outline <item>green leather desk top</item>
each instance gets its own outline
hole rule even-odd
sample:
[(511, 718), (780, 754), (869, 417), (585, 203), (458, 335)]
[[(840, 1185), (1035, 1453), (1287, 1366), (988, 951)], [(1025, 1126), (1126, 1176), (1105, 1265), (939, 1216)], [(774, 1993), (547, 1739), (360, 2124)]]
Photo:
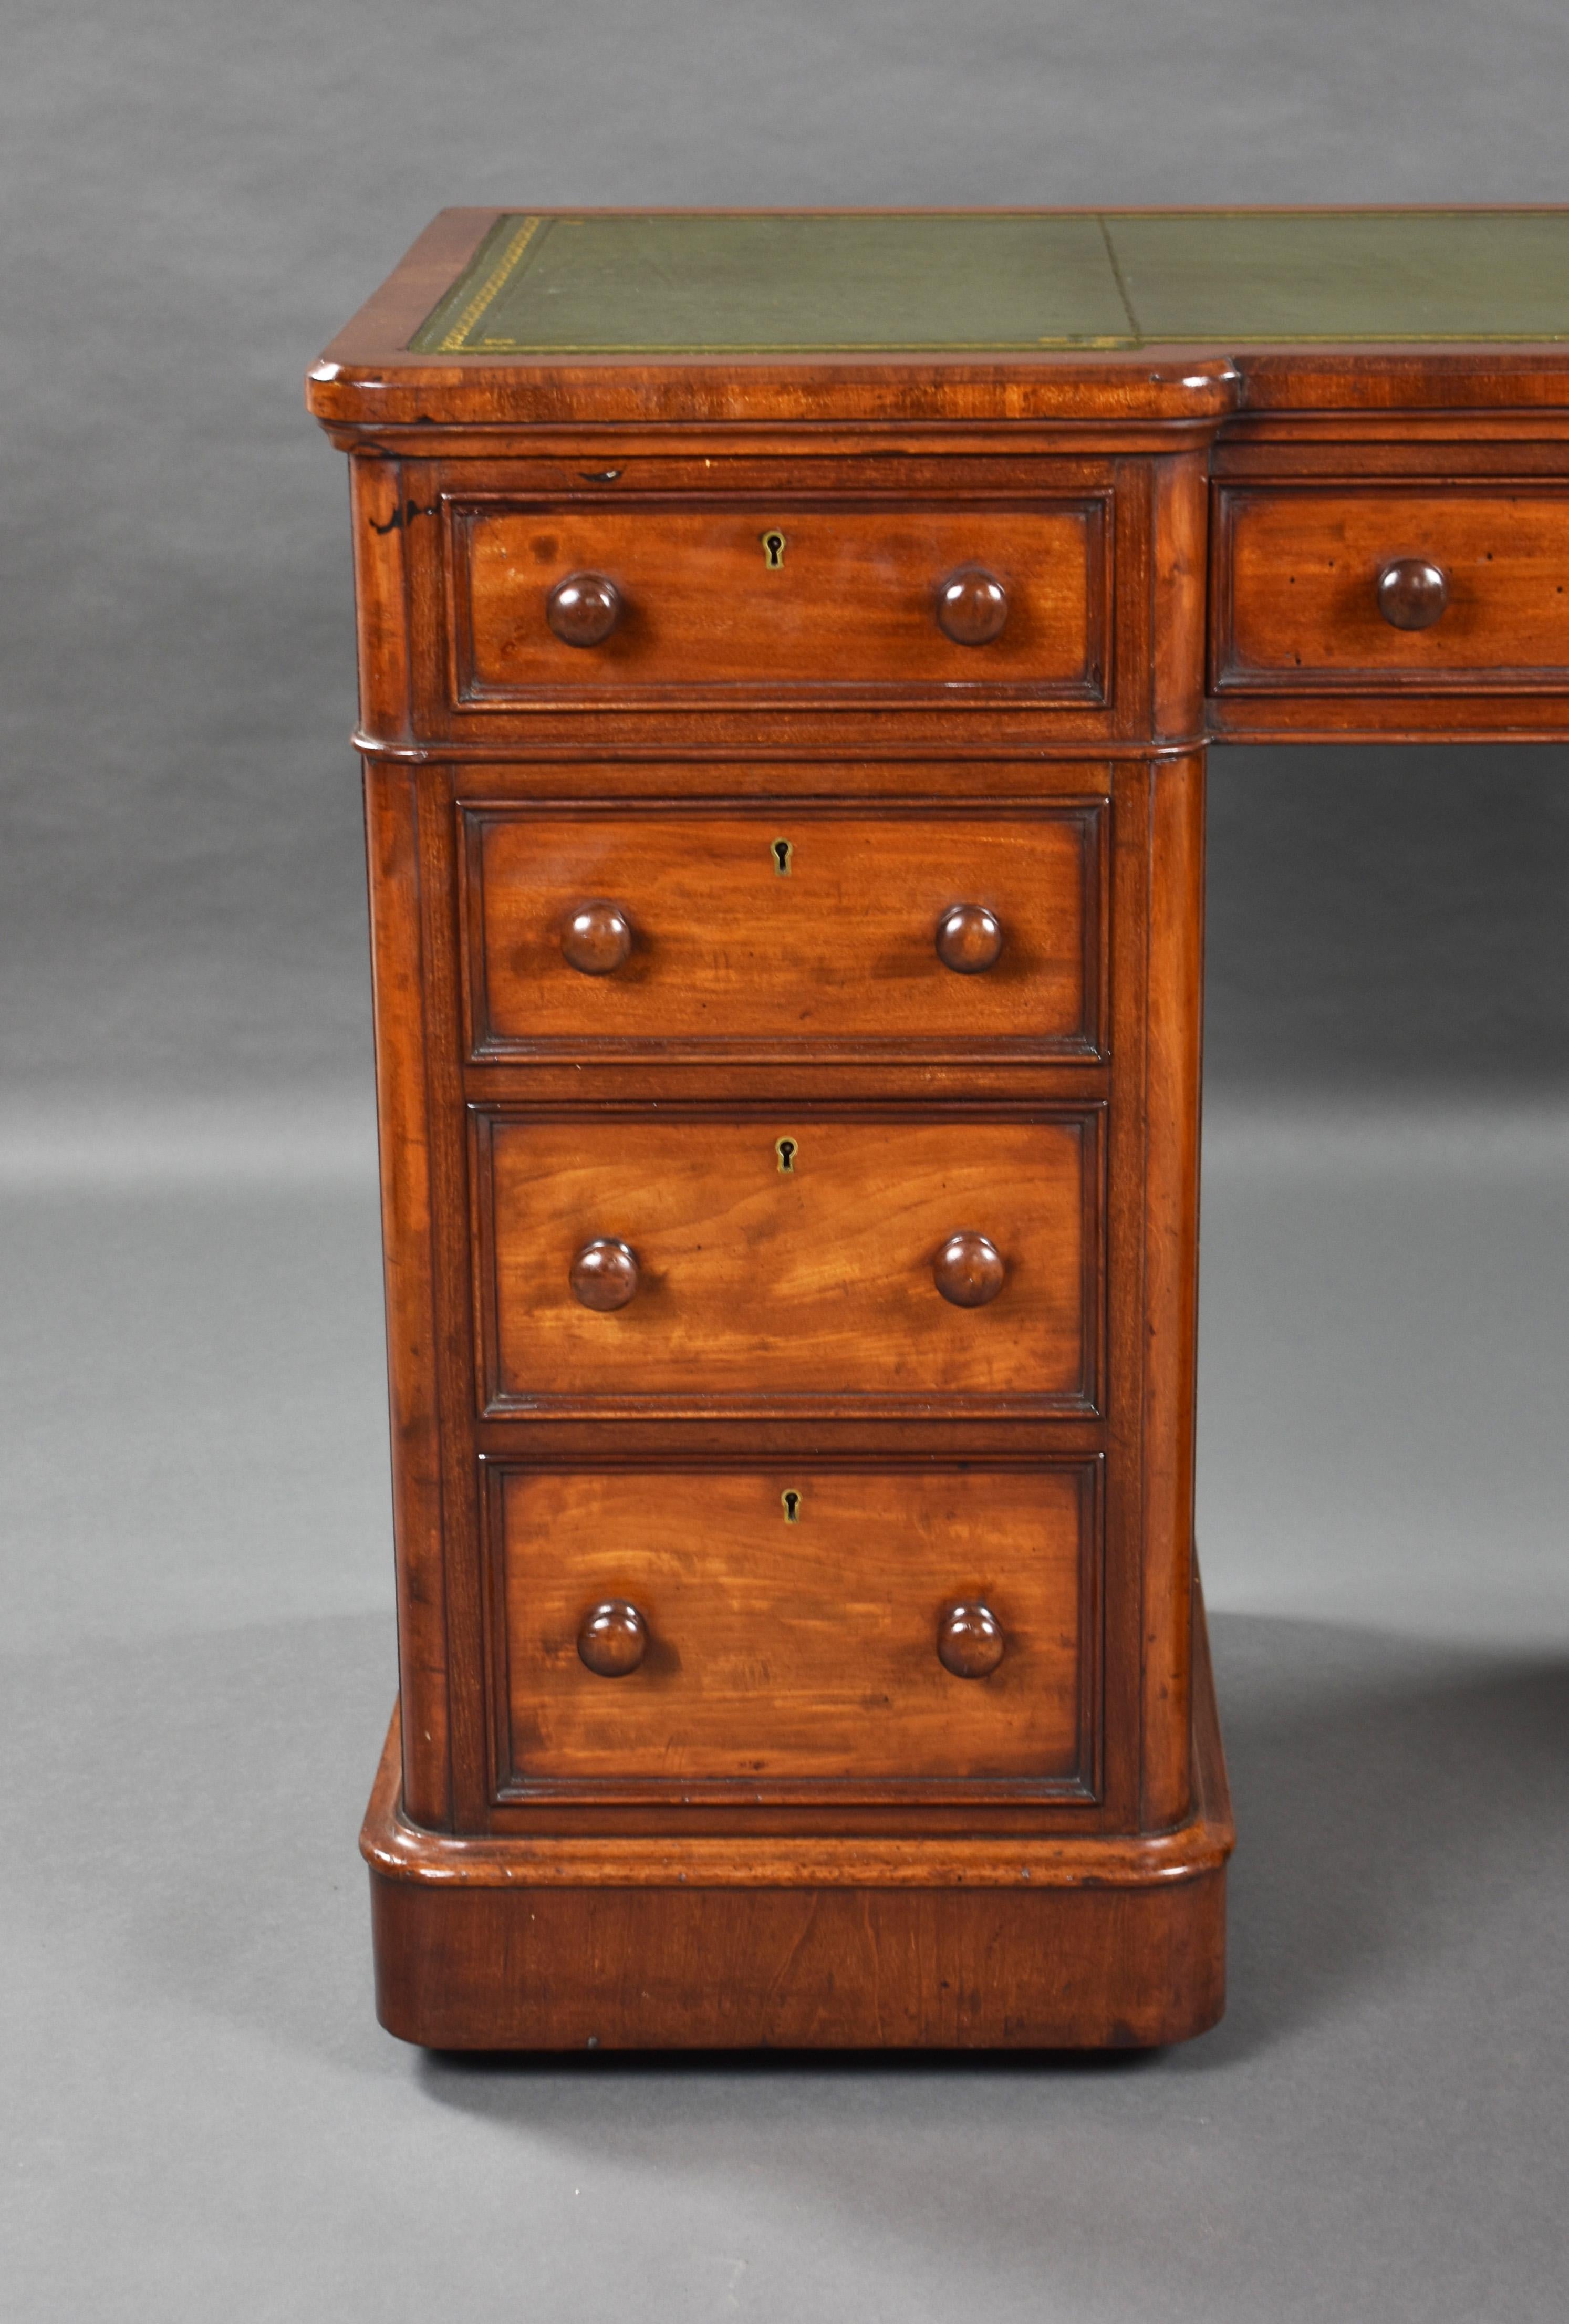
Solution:
[(1127, 350), (1157, 344), (1218, 346), (1569, 341), (1569, 209), (1544, 209), (1083, 212), (503, 214), (408, 346), (415, 353), (660, 355), (800, 352)]

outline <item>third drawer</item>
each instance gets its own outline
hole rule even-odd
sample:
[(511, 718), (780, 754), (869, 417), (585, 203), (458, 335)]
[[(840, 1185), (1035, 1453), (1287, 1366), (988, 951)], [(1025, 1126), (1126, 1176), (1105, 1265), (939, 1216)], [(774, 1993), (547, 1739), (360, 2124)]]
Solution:
[(481, 1405), (494, 1416), (532, 1410), (648, 1413), (993, 1410), (1092, 1415), (1099, 1409), (1103, 1176), (1101, 1105), (929, 1109), (784, 1104), (775, 1107), (475, 1108), (474, 1116)]

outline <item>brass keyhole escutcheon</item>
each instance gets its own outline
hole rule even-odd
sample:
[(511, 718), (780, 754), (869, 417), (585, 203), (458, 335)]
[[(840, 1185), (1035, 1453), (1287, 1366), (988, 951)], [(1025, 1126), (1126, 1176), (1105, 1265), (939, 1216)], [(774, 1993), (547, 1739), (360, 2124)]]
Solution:
[(771, 844), (771, 851), (773, 856), (776, 872), (780, 876), (789, 876), (793, 852), (792, 843), (783, 838), (775, 838)]
[(789, 1137), (782, 1137), (776, 1141), (776, 1150), (780, 1173), (793, 1174), (795, 1158), (798, 1151), (798, 1142)]
[(781, 1492), (780, 1499), (786, 1522), (792, 1525), (798, 1522), (802, 1497), (798, 1490), (790, 1489)]
[(783, 531), (771, 528), (761, 533), (761, 540), (767, 569), (777, 570), (782, 567), (787, 542)]

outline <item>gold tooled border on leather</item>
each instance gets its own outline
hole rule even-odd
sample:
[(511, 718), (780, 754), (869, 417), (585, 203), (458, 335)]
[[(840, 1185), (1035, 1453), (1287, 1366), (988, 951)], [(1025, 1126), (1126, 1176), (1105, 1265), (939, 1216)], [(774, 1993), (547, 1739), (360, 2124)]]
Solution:
[[(457, 315), (448, 319), (435, 346), (435, 352), (462, 352), (475, 327), (511, 278), (530, 244), (534, 241), (544, 221), (540, 215), (525, 216), (503, 243), (501, 253), (485, 274), (476, 290)], [(416, 335), (412, 346), (424, 339), (431, 326), (429, 319)]]

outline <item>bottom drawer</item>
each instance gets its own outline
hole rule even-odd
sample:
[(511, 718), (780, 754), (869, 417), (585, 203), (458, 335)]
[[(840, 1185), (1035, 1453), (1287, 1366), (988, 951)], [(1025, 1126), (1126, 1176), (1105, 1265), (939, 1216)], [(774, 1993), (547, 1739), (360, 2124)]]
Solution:
[(1100, 1462), (1087, 1459), (1028, 1467), (935, 1466), (918, 1470), (782, 1466), (764, 1471), (499, 1470), (491, 1479), (490, 1528), (502, 1645), (503, 1796), (687, 1799), (714, 1788), (751, 1797), (974, 1796), (978, 1785), (1084, 1797), (1091, 1785)]

